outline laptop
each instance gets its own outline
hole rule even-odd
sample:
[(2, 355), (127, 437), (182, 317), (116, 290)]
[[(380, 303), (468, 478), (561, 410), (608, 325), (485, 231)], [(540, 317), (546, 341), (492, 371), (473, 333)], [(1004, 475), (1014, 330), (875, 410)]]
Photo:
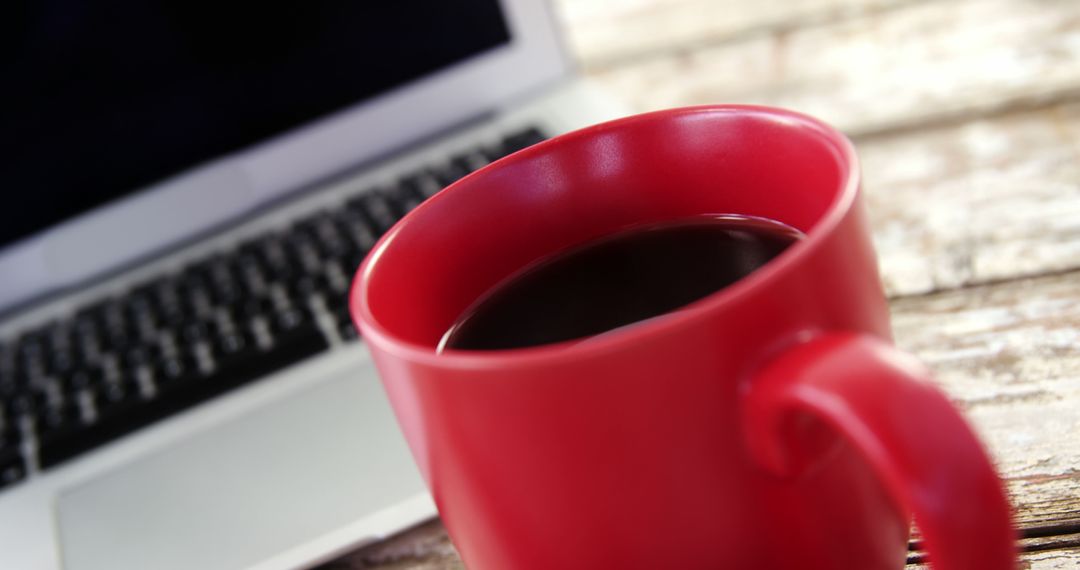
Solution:
[(559, 40), (550, 6), (539, 0), (501, 0), (270, 3), (113, 2), (106, 6), (57, 1), (21, 4), (3, 21), (5, 103), (0, 110), (0, 180), (4, 188), (0, 228), (0, 569), (269, 569), (310, 567), (433, 516), (436, 512), (409, 454), (364, 346), (349, 321), (345, 296), (355, 269), (379, 235), (413, 207), (470, 171), (551, 135), (624, 114), (620, 106), (577, 78)]

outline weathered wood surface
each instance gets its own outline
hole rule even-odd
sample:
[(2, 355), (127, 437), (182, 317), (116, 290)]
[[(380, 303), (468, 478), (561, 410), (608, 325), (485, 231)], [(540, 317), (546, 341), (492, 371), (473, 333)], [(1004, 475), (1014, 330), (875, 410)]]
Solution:
[[(1015, 108), (1039, 106), (1049, 101), (1075, 98), (1080, 88), (1080, 3), (1068, 0), (958, 0), (947, 2), (919, 2), (909, 6), (847, 18), (830, 23), (753, 35), (734, 42), (695, 46), (642, 58), (631, 64), (595, 70), (590, 75), (641, 110), (702, 103), (749, 102), (790, 107), (823, 118), (856, 137)], [(638, 41), (631, 35), (626, 43)]]
[[(1080, 564), (1080, 344), (1080, 271), (904, 298), (893, 302), (894, 328), (898, 345), (918, 356), (935, 371), (939, 383), (974, 425), (1006, 479), (1020, 528), (1043, 529), (1024, 541), (1025, 548), (1038, 549), (1023, 555), (1032, 569), (1073, 568)], [(368, 548), (338, 563), (338, 568), (431, 569), (458, 568), (456, 555), (440, 526), (435, 522), (391, 541)]]
[[(933, 368), (943, 389), (963, 409), (985, 442), (1005, 478), (1023, 534), (1023, 570), (1080, 569), (1080, 2), (1065, 0), (793, 0), (786, 2), (742, 0), (557, 0), (570, 42), (586, 73), (642, 110), (712, 102), (750, 102), (795, 108), (833, 122), (855, 138), (863, 162), (866, 193), (885, 286), (891, 296), (897, 342)], [(434, 521), (327, 565), (333, 569), (440, 570), (463, 568), (440, 523)], [(927, 570), (916, 538), (907, 570)]]
[[(1080, 566), (1080, 547), (1073, 547), (1068, 549), (1040, 552), (1028, 553), (1023, 556), (1018, 570), (1074, 570)], [(908, 566), (906, 570), (933, 570), (932, 565), (914, 564)], [(435, 570), (436, 566), (415, 566), (418, 570), (422, 568)], [(401, 569), (414, 568), (409, 566), (402, 566)]]
[(1080, 268), (1080, 104), (1063, 104), (1032, 111), (901, 133), (857, 143), (875, 241), (886, 290), (893, 296), (913, 294)]
[[(1080, 85), (1080, 2), (982, 0), (938, 3), (873, 0), (808, 0), (793, 3), (679, 0), (566, 0), (562, 6), (573, 37), (598, 27), (622, 30), (610, 45), (633, 49), (663, 39), (668, 50), (594, 75), (614, 84), (621, 96), (656, 98), (640, 108), (720, 101), (746, 101), (785, 105), (822, 116), (857, 133), (875, 131), (878, 136), (857, 138), (885, 284), (891, 295), (910, 294), (1080, 267), (1080, 104), (1039, 104), (1074, 98), (1073, 84)], [(714, 36), (746, 19), (764, 31), (738, 41), (694, 50), (699, 34), (690, 22), (707, 27)], [(680, 22), (669, 29), (656, 23), (651, 34), (647, 23), (667, 18)], [(782, 47), (760, 50), (756, 44), (777, 42), (785, 36)], [(782, 63), (789, 56), (806, 60), (796, 66)], [(813, 15), (801, 28), (793, 27), (802, 15)], [(869, 115), (891, 113), (883, 124)], [(580, 56), (588, 63), (597, 56), (588, 50)], [(731, 67), (722, 73), (708, 68), (713, 64)], [(946, 108), (934, 102), (938, 96), (948, 99)], [(945, 108), (949, 121), (937, 125)], [(808, 42), (821, 44), (821, 49), (802, 46)], [(1001, 110), (1020, 109), (1002, 117)], [(696, 20), (683, 13), (699, 13)]]
[(925, 0), (786, 0), (782, 2), (734, 0), (564, 0), (557, 3), (558, 13), (564, 25), (566, 39), (580, 62), (589, 70), (597, 70), (691, 49), (698, 46), (734, 41), (755, 35), (782, 32), (843, 19), (878, 14), (887, 10)]
[(988, 446), (1003, 477), (1007, 479), (1019, 526), (1080, 525), (1080, 271), (903, 299), (893, 302), (893, 327), (898, 345), (918, 356), (935, 371), (939, 383), (966, 414)]

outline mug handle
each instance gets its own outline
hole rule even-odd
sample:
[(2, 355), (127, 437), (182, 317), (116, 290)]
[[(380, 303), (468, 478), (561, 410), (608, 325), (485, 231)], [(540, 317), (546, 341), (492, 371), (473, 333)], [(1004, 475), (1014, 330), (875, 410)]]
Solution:
[(853, 333), (827, 333), (788, 349), (762, 369), (747, 389), (743, 419), (749, 451), (763, 467), (780, 476), (793, 476), (808, 469), (824, 455), (812, 445), (793, 446), (791, 429), (802, 413), (815, 416), (834, 429), (862, 454), (900, 506), (912, 514), (924, 537), (930, 562), (936, 570), (1012, 570), (1017, 566), (1016, 535), (1011, 522), (1011, 510), (1002, 485), (976, 435), (942, 393), (928, 382), (930, 372), (912, 357), (877, 338)]

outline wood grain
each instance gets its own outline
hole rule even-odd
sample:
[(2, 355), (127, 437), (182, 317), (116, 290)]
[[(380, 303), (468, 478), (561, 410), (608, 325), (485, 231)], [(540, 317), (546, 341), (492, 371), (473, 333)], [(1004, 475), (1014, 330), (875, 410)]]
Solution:
[(890, 295), (908, 295), (1080, 268), (1080, 104), (1064, 104), (1030, 112), (1016, 113), (870, 139), (857, 144), (863, 167), (864, 185), (884, 283)]
[[(1074, 568), (1080, 561), (1080, 479), (1080, 370), (1080, 271), (899, 299), (892, 304), (897, 345), (914, 353), (935, 371), (939, 384), (965, 413), (983, 439), (1007, 483), (1020, 527), (1041, 530), (1023, 542), (1032, 551), (1024, 554), (1026, 569)], [(358, 553), (328, 568), (377, 568), (389, 570), (458, 569), (460, 564), (441, 526), (436, 521)]]
[[(751, 36), (739, 41), (640, 58), (629, 64), (595, 71), (591, 76), (629, 100), (636, 110), (719, 102), (750, 102), (788, 107), (821, 117), (857, 137), (970, 116), (979, 116), (1019, 107), (1027, 108), (1080, 95), (1080, 3), (1069, 0), (959, 0), (951, 2), (922, 2), (826, 24)], [(627, 44), (638, 41), (638, 37), (626, 37)]]
[(597, 70), (694, 47), (732, 41), (762, 34), (782, 32), (844, 19), (880, 13), (898, 7), (912, 4), (914, 0), (789, 0), (782, 2), (748, 2), (744, 0), (562, 0), (555, 3), (566, 33), (567, 41), (582, 65), (591, 70)]
[(1041, 526), (1080, 521), (1080, 400), (1080, 271), (1065, 274), (897, 300), (893, 304), (893, 327), (898, 345), (916, 355), (934, 370), (939, 383), (963, 410), (983, 438), (1008, 483), (1021, 526)]
[(387, 540), (352, 553), (331, 563), (322, 566), (317, 570), (350, 570), (367, 569), (390, 570), (464, 570), (464, 566), (440, 521), (434, 520), (415, 527)]
[[(1043, 552), (1027, 553), (1022, 555), (1018, 570), (1074, 570), (1080, 566), (1080, 548), (1070, 548), (1072, 549)], [(905, 570), (934, 570), (931, 565), (919, 564), (911, 564)]]
[[(1080, 548), (1069, 548), (1071, 549), (1042, 552), (1024, 553), (1021, 557), (1021, 561), (1018, 570), (1074, 570), (1080, 566)], [(930, 564), (910, 564), (905, 570), (935, 570)]]

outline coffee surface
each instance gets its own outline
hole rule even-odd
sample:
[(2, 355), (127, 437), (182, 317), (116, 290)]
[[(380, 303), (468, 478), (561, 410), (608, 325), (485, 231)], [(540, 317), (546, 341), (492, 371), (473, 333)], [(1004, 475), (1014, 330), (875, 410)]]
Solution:
[(757, 218), (724, 215), (700, 217), (629, 229), (550, 256), (527, 268), (493, 288), (459, 318), (440, 343), (440, 349), (463, 350), (485, 350), (517, 348), (585, 338), (674, 311), (734, 283), (771, 260), (804, 235), (799, 231), (778, 222)]

